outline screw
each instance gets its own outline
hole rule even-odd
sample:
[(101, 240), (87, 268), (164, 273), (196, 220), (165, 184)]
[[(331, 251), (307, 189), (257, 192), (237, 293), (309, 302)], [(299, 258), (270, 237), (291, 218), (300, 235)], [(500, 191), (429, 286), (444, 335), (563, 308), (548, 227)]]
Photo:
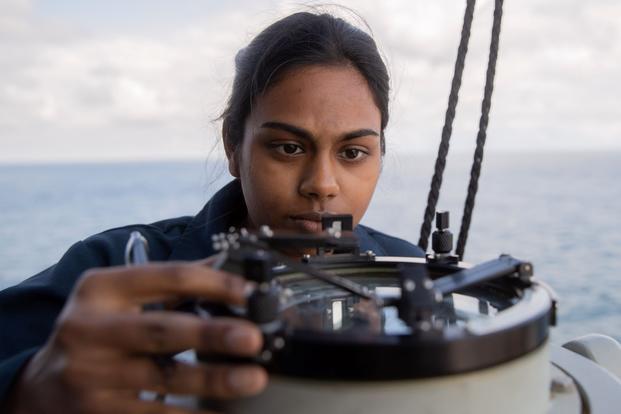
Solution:
[(411, 292), (415, 290), (416, 286), (415, 282), (411, 280), (406, 280), (404, 283), (404, 289), (409, 292)]
[(285, 340), (281, 337), (275, 337), (273, 341), (273, 345), (275, 349), (280, 349), (284, 348), (285, 344)]
[(268, 227), (270, 226), (262, 225), (259, 230), (260, 234), (266, 237), (271, 237), (274, 235), (273, 231)]
[(426, 321), (423, 321), (419, 323), (419, 328), (423, 331), (429, 331), (431, 328), (432, 327), (430, 322)]
[(271, 360), (272, 356), (272, 352), (268, 350), (264, 350), (261, 354), (261, 359), (266, 362)]
[(566, 393), (570, 392), (574, 389), (574, 385), (572, 380), (568, 377), (560, 376), (556, 376), (552, 378), (550, 387), (552, 393)]

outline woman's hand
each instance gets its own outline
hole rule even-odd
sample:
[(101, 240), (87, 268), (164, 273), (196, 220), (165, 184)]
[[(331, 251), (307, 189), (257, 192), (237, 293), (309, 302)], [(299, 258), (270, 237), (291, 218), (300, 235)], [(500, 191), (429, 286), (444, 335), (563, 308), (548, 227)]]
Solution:
[(203, 263), (185, 264), (153, 264), (142, 267), (121, 267), (90, 270), (82, 277), (67, 302), (46, 345), (36, 354), (23, 371), (13, 392), (10, 412), (15, 414), (54, 413), (133, 413), (184, 413), (188, 411), (164, 405), (160, 402), (139, 400), (138, 395), (142, 389), (159, 393), (190, 394), (217, 400), (250, 395), (260, 392), (267, 384), (267, 374), (261, 367), (253, 365), (198, 364), (190, 365), (179, 362), (159, 365), (152, 356), (172, 354), (195, 348), (198, 352), (248, 356), (256, 355), (262, 346), (262, 336), (256, 326), (246, 320), (231, 318), (202, 319), (194, 315), (169, 311), (141, 311), (144, 304), (174, 301), (184, 297), (204, 298), (210, 301), (240, 305), (245, 303), (246, 283), (243, 278), (212, 269)]

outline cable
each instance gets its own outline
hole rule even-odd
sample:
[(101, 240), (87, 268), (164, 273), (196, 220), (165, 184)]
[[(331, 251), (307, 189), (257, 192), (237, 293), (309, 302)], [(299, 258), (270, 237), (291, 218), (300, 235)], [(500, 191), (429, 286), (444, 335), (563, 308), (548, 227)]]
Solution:
[(450, 92), (448, 106), (445, 116), (445, 121), (442, 132), (441, 141), (436, 160), (434, 174), (432, 178), (428, 199), (418, 245), (425, 251), (427, 250), (432, 221), (434, 216), (442, 182), (442, 178), (446, 163), (446, 158), (448, 153), (453, 121), (455, 117), (455, 112), (458, 100), (459, 89), (460, 89), (470, 35), (474, 12), (475, 0), (467, 0), (460, 40)]
[(503, 0), (496, 0), (495, 4), (493, 24), (485, 86), (478, 132), (475, 153), (470, 175), (470, 180), (457, 244), (456, 253), (462, 260), (464, 256), (464, 252), (472, 217), (481, 169), (483, 159), (484, 147), (486, 140), (486, 132), (489, 120), (489, 115), (491, 107), (491, 99), (493, 90), (497, 58), (498, 54), (500, 33), (503, 10)]

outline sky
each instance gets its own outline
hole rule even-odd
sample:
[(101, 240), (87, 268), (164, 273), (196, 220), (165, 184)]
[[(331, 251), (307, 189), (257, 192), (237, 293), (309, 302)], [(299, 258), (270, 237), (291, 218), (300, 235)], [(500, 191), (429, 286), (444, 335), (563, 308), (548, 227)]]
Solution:
[[(224, 107), (231, 86), (234, 54), (270, 23), (287, 14), (316, 6), (316, 2), (177, 0), (97, 1), (61, 0), (0, 0), (0, 163), (199, 159), (221, 154), (218, 116)], [(621, 151), (621, 19), (621, 3), (617, 0), (509, 0), (505, 2), (500, 51), (488, 135), (488, 151)], [(389, 153), (435, 153), (439, 143), (466, 0), (398, 0), (392, 1), (350, 0), (337, 2), (357, 12), (369, 25), (391, 73), (391, 120), (386, 133)], [(478, 0), (451, 147), (454, 151), (472, 151), (475, 145), (491, 29), (493, 1)], [(343, 7), (321, 6), (359, 25), (363, 24), (357, 16)]]

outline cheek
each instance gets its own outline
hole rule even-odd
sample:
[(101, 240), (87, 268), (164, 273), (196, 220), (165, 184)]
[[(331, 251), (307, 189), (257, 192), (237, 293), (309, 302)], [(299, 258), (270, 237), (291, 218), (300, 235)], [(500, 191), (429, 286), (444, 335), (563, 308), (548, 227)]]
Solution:
[(347, 194), (347, 202), (354, 217), (355, 224), (359, 223), (366, 211), (374, 193), (378, 181), (381, 168), (381, 159), (376, 161), (365, 166), (365, 167), (355, 171), (349, 171), (343, 184), (346, 189), (345, 194)]
[(272, 160), (261, 151), (253, 148), (246, 156), (241, 164), (241, 181), (250, 217), (255, 225), (265, 224), (275, 225), (285, 209), (290, 204), (294, 186), (295, 176), (294, 172), (289, 169), (284, 171), (282, 166)]

